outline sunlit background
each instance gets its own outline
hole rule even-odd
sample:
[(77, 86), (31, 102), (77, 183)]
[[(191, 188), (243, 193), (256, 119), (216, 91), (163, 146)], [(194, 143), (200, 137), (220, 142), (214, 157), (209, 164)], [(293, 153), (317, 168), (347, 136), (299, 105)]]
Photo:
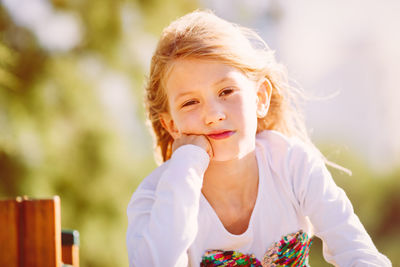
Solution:
[[(337, 1), (318, 0), (298, 1), (258, 0), (247, 1), (233, 0), (203, 1), (177, 0), (105, 0), (101, 1), (53, 0), (0, 0), (0, 198), (26, 195), (39, 198), (59, 195), (61, 199), (62, 228), (77, 229), (81, 236), (80, 258), (81, 266), (128, 266), (125, 238), (127, 223), (126, 208), (132, 193), (140, 182), (156, 165), (153, 158), (152, 139), (145, 123), (145, 113), (143, 105), (143, 85), (149, 69), (150, 58), (162, 29), (172, 20), (197, 8), (209, 8), (223, 18), (256, 29), (275, 52), (277, 59), (287, 66), (292, 83), (302, 87), (310, 98), (305, 104), (307, 126), (314, 141), (329, 159), (353, 171), (352, 177), (332, 169), (334, 179), (347, 193), (356, 211), (380, 251), (389, 256), (395, 266), (400, 266), (400, 138), (400, 92), (398, 88), (400, 73), (400, 1), (357, 0)], [(315, 239), (311, 254), (311, 266), (330, 266), (322, 261), (320, 240)]]

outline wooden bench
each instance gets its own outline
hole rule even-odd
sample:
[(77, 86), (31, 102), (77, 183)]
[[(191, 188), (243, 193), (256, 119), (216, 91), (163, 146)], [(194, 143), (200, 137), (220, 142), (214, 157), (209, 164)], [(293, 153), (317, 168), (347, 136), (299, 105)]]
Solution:
[(60, 198), (56, 196), (50, 199), (28, 199), (27, 197), (12, 199), (0, 200), (0, 266), (15, 267), (57, 267), (68, 266), (79, 267), (79, 233), (76, 231), (64, 231), (62, 235), (61, 227)]

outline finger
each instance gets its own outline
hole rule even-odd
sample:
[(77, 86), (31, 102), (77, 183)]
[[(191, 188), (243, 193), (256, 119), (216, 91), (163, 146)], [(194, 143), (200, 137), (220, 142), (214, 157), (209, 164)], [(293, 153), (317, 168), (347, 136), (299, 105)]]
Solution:
[(213, 158), (214, 154), (211, 144), (209, 146), (209, 151), (210, 159)]
[(174, 139), (178, 139), (182, 137), (182, 134), (179, 130), (176, 134), (176, 138)]
[(212, 146), (210, 140), (207, 136), (204, 135), (205, 138), (208, 144), (207, 154), (208, 153), (210, 157), (210, 159), (212, 159), (213, 155), (214, 155)]
[(213, 157), (213, 155), (212, 150), (211, 150), (207, 151), (207, 152), (211, 160)]
[(191, 136), (204, 136), (204, 134), (189, 132), (181, 132), (182, 135)]

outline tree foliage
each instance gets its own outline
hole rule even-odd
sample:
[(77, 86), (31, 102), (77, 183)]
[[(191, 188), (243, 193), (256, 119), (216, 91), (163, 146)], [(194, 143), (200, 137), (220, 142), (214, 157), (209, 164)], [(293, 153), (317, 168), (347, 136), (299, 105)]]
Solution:
[[(21, 24), (7, 5), (0, 5), (0, 198), (22, 195), (38, 198), (60, 195), (61, 199), (62, 228), (78, 229), (81, 236), (81, 266), (128, 266), (125, 242), (125, 234), (127, 225), (126, 208), (131, 195), (138, 184), (154, 167), (151, 139), (144, 124), (143, 97), (142, 89), (147, 66), (160, 29), (176, 17), (196, 8), (196, 3), (189, 1), (117, 1), (113, 0), (93, 1), (71, 1), (55, 0), (49, 3), (54, 14), (72, 14), (79, 23), (82, 34), (79, 43), (67, 50), (59, 50), (46, 47), (31, 27)], [(122, 99), (124, 104), (121, 109), (117, 101)]]
[[(173, 19), (197, 7), (197, 3), (189, 0), (170, 0), (132, 1), (114, 0), (92, 1), (54, 0), (50, 2), (53, 14), (66, 13), (74, 16), (80, 26), (81, 40), (68, 50), (55, 50), (45, 46), (32, 28), (22, 25), (4, 5), (0, 5), (0, 197), (12, 197), (23, 195), (38, 197), (61, 196), (63, 228), (77, 229), (81, 236), (81, 266), (128, 266), (125, 242), (127, 220), (125, 211), (131, 195), (139, 183), (154, 167), (151, 139), (144, 125), (143, 92), (144, 75), (147, 71), (151, 53), (161, 29)], [(400, 263), (400, 258), (396, 253), (399, 249), (400, 200), (398, 196), (400, 171), (396, 171), (380, 179), (354, 155), (342, 156), (331, 159), (353, 170), (353, 177), (334, 172), (336, 182), (346, 190), (357, 212), (379, 248), (390, 257), (395, 265)], [(311, 263), (322, 267), (320, 245), (317, 241), (312, 254)]]

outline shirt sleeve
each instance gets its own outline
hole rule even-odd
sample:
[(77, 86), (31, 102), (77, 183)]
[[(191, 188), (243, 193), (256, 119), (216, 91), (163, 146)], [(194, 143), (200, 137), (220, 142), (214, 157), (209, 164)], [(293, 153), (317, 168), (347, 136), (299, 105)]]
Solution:
[(186, 145), (177, 149), (173, 154), (166, 167), (160, 174), (158, 182), (154, 188), (139, 187), (132, 197), (127, 210), (128, 218), (127, 245), (129, 260), (129, 266), (188, 266), (187, 250), (196, 237), (198, 226), (198, 220), (199, 202), (204, 173), (209, 163), (209, 156), (202, 148), (192, 145)]
[(372, 241), (353, 209), (352, 204), (342, 189), (336, 185), (321, 156), (316, 152), (307, 152), (300, 146), (296, 146), (292, 152), (291, 161), (290, 165), (295, 166), (293, 175), (294, 179), (294, 189), (302, 213), (310, 219), (315, 231), (315, 235), (322, 239), (323, 243), (323, 254), (326, 261), (337, 266), (391, 266), (389, 259), (378, 251)]

